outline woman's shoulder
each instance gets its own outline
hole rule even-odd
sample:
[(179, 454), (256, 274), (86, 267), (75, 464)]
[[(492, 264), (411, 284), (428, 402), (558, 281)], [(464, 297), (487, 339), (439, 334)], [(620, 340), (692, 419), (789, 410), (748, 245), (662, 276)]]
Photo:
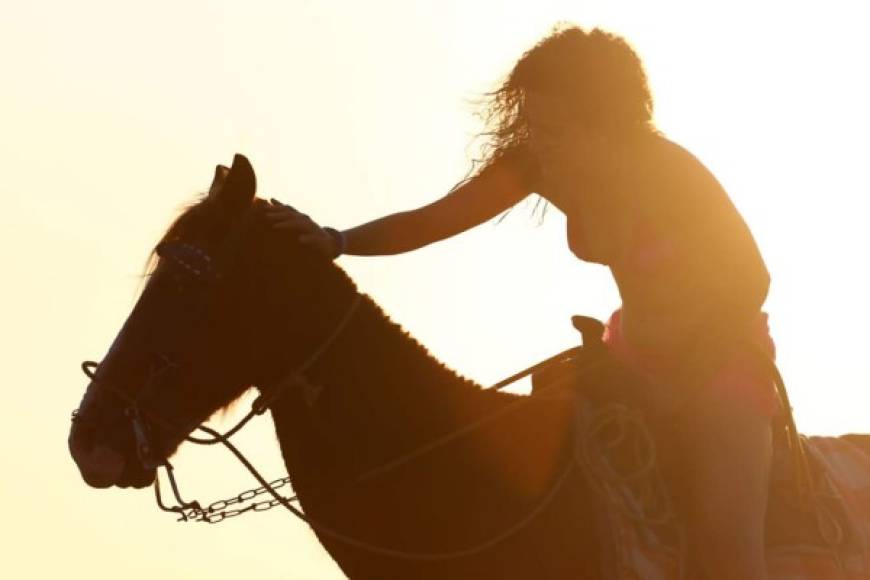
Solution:
[(539, 192), (541, 181), (541, 173), (538, 161), (526, 143), (519, 143), (501, 150), (487, 169), (494, 173), (504, 173), (508, 174), (521, 183), (528, 193)]
[(696, 155), (686, 147), (662, 135), (658, 148), (658, 155), (662, 168), (668, 172), (673, 179), (682, 181), (694, 191), (699, 187), (703, 190), (713, 189), (724, 192), (724, 189), (708, 166)]
[(684, 210), (690, 208), (697, 209), (702, 206), (710, 207), (729, 202), (726, 192), (711, 170), (693, 153), (686, 147), (663, 135), (657, 135), (647, 150), (645, 174), (649, 185), (649, 201), (661, 209), (671, 207)]

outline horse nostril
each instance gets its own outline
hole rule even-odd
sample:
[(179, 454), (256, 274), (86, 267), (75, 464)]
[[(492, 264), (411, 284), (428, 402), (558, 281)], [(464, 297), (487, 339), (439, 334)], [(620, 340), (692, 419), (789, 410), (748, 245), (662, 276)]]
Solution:
[(76, 439), (71, 436), (70, 441), (70, 450), (74, 460), (78, 467), (82, 477), (89, 486), (100, 488), (105, 488), (117, 483), (124, 472), (126, 461), (122, 454), (104, 445), (98, 445), (87, 448), (80, 447)]
[(71, 455), (86, 483), (94, 487), (102, 488), (107, 487), (117, 482), (123, 471), (125, 464), (125, 460), (122, 454), (103, 444), (98, 443), (94, 424), (77, 410), (73, 415), (73, 420), (68, 439), (68, 447)]

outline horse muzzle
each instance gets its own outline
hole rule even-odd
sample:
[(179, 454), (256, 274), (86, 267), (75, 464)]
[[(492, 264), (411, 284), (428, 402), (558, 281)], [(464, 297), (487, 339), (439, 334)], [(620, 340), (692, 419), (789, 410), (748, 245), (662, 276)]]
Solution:
[(78, 417), (74, 417), (68, 440), (68, 445), (71, 455), (77, 466), (83, 479), (89, 486), (97, 488), (107, 488), (112, 486), (142, 488), (149, 486), (153, 482), (156, 475), (156, 469), (143, 467), (136, 457), (129, 458), (123, 453), (106, 444), (95, 441), (93, 429)]

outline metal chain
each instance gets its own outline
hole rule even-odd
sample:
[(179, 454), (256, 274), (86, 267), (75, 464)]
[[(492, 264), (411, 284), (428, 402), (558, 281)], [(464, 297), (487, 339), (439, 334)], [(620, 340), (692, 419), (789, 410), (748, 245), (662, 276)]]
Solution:
[[(271, 498), (258, 501), (252, 501), (257, 497), (269, 493), (268, 487), (261, 486), (243, 491), (235, 496), (225, 499), (214, 501), (205, 508), (191, 507), (180, 512), (179, 521), (187, 521), (202, 522), (212, 524), (219, 523), (227, 519), (235, 517), (248, 512), (262, 512), (267, 511), (285, 502), (299, 501), (296, 496), (285, 497), (283, 502), (275, 498)], [(290, 477), (283, 477), (269, 482), (269, 486), (274, 490), (290, 485)], [(229, 509), (235, 505), (249, 504), (243, 507)]]

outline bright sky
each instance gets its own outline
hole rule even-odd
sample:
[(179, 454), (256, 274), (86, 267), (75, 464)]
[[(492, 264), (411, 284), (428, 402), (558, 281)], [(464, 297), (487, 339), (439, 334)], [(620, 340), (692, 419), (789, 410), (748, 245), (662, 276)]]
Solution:
[[(630, 39), (645, 61), (657, 103), (657, 120), (663, 131), (698, 155), (719, 177), (755, 233), (774, 279), (767, 308), (799, 426), (809, 434), (870, 431), (865, 329), (870, 326), (865, 251), (870, 247), (868, 153), (870, 88), (865, 63), (870, 47), (860, 2), (505, 1), (490, 0), (221, 2), (210, 0), (140, 2), (36, 0), (0, 3), (0, 160), (0, 255), (5, 271), (0, 317), (7, 406), (0, 429), (4, 549), (0, 575), (10, 578), (131, 579), (340, 578), (338, 570), (307, 529), (283, 513), (255, 514), (221, 526), (181, 525), (155, 510), (150, 491), (93, 490), (83, 484), (65, 446), (70, 414), (87, 384), (77, 364), (103, 355), (133, 303), (146, 253), (181, 204), (208, 186), (215, 163), (228, 163), (236, 151), (248, 154), (258, 173), (261, 195), (280, 197), (326, 224), (344, 227), (436, 199), (467, 171), (469, 139), (478, 128), (468, 101), (495, 84), (520, 54), (561, 19), (614, 31)], [(607, 270), (572, 259), (564, 241), (564, 220), (553, 210), (539, 228), (529, 208), (430, 248), (395, 258), (341, 258), (361, 287), (446, 363), (485, 384), (577, 342), (568, 318), (574, 312), (606, 317), (618, 301)], [(220, 451), (183, 450), (175, 462), (187, 493), (207, 500), (235, 493), (253, 483)], [(284, 474), (269, 421), (262, 421), (239, 439), (268, 474)]]

